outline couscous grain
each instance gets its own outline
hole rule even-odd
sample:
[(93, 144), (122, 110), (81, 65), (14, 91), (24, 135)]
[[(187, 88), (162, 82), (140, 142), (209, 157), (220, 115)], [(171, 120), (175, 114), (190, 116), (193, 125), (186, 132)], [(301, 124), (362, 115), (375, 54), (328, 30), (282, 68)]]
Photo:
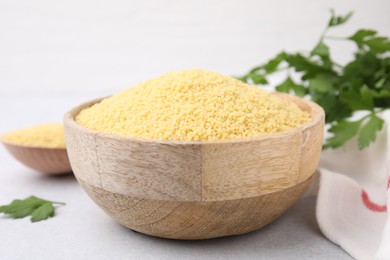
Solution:
[(245, 138), (288, 130), (306, 122), (310, 119), (310, 115), (298, 108), (295, 104), (284, 101), (273, 95), (256, 87), (245, 84), (233, 78), (216, 73), (198, 69), (194, 69), (168, 73), (142, 83), (110, 97), (80, 112), (76, 119), (78, 123), (90, 129), (123, 136), (164, 140), (215, 140)]

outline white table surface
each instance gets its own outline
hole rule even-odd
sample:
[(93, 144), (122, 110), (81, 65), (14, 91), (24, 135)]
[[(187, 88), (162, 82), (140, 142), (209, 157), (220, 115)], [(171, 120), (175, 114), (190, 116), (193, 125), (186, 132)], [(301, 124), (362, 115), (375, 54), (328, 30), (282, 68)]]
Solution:
[[(315, 219), (315, 197), (305, 197), (278, 220), (260, 230), (244, 235), (201, 241), (177, 241), (151, 237), (134, 232), (116, 223), (91, 201), (72, 176), (47, 177), (26, 168), (11, 157), (2, 145), (0, 151), (0, 204), (7, 204), (14, 199), (35, 195), (50, 200), (66, 202), (66, 206), (57, 207), (55, 218), (33, 224), (27, 218), (14, 220), (0, 216), (0, 260), (15, 259), (351, 259), (349, 255), (322, 236)], [(0, 97), (0, 115), (1, 119), (0, 133), (37, 123), (61, 121), (62, 115), (73, 106), (92, 97), (80, 96), (20, 96), (18, 97)]]

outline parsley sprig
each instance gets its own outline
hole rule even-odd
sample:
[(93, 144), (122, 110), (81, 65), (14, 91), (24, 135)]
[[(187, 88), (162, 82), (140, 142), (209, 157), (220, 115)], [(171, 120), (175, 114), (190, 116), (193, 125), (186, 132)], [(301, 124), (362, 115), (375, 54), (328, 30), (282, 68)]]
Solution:
[[(370, 143), (375, 141), (377, 133), (382, 129), (384, 122), (379, 113), (390, 108), (390, 42), (388, 38), (378, 35), (377, 31), (369, 29), (361, 29), (347, 37), (334, 37), (328, 35), (328, 31), (334, 27), (344, 24), (351, 18), (352, 12), (342, 16), (337, 16), (332, 9), (331, 17), (317, 44), (309, 53), (292, 53), (282, 52), (267, 62), (254, 68), (239, 79), (247, 83), (259, 85), (268, 85), (268, 76), (277, 72), (283, 71), (287, 74), (285, 80), (276, 87), (276, 91), (290, 93), (299, 96), (307, 96), (324, 108), (326, 115), (326, 123), (330, 125), (329, 131), (332, 135), (326, 140), (324, 148), (338, 148), (356, 135), (358, 139), (358, 145), (360, 149), (368, 147)], [(342, 40), (355, 42), (356, 47), (353, 60), (344, 65), (337, 64), (330, 55), (330, 49), (326, 42), (331, 40)], [(352, 116), (355, 111), (366, 111), (363, 117), (352, 121)]]
[(10, 217), (15, 219), (19, 218), (23, 218), (27, 216), (31, 215), (31, 222), (36, 222), (48, 219), (49, 217), (53, 217), (55, 212), (54, 204), (65, 205), (65, 203), (61, 202), (55, 202), (42, 199), (34, 196), (31, 196), (23, 200), (13, 200), (10, 204), (6, 205), (0, 206), (0, 213), (6, 214)]

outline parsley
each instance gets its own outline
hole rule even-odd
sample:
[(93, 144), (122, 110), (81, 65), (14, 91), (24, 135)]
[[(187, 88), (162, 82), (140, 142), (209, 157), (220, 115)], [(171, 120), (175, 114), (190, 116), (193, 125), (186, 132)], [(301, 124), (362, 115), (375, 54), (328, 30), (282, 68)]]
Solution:
[(13, 200), (10, 204), (6, 205), (0, 206), (0, 213), (3, 213), (9, 215), (9, 217), (16, 219), (19, 218), (23, 218), (27, 216), (31, 215), (31, 222), (36, 222), (48, 219), (49, 217), (53, 217), (55, 212), (54, 204), (66, 205), (65, 203), (59, 202), (55, 202), (42, 199), (34, 196), (31, 196), (23, 200)]
[[(282, 52), (278, 54), (274, 58), (263, 64), (254, 68), (239, 79), (247, 83), (259, 85), (268, 85), (268, 76), (275, 73), (286, 73), (286, 79), (276, 86), (276, 91), (289, 93), (299, 96), (307, 96), (324, 108), (326, 115), (326, 123), (330, 126), (328, 131), (333, 135), (324, 143), (324, 148), (338, 148), (357, 135), (359, 149), (362, 149), (369, 146), (376, 138), (377, 132), (382, 129), (384, 122), (379, 113), (390, 108), (390, 42), (388, 38), (379, 35), (377, 31), (369, 29), (361, 29), (348, 37), (334, 37), (328, 35), (328, 31), (347, 22), (352, 16), (351, 12), (343, 16), (337, 16), (332, 9), (331, 18), (315, 47), (310, 51), (299, 53), (292, 53)], [(326, 43), (331, 40), (340, 40), (353, 42), (356, 46), (353, 54), (354, 58), (345, 65), (340, 65), (332, 59), (330, 48)], [(351, 122), (351, 117), (355, 111), (367, 111), (369, 115)]]

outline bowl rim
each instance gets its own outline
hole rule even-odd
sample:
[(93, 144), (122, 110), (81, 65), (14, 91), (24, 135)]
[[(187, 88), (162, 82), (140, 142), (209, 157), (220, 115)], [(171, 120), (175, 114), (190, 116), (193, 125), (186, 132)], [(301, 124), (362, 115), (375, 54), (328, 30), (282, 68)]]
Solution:
[(53, 147), (37, 146), (22, 144), (17, 143), (8, 141), (3, 139), (4, 138), (0, 138), (0, 141), (4, 144), (2, 145), (7, 145), (16, 147), (28, 149), (30, 148), (34, 149), (49, 150), (65, 150), (67, 149), (65, 145), (65, 147)]
[(64, 115), (63, 119), (65, 130), (67, 126), (74, 128), (84, 133), (96, 136), (123, 141), (139, 142), (146, 143), (155, 144), (188, 145), (226, 144), (239, 143), (243, 143), (262, 140), (272, 138), (282, 138), (297, 132), (302, 132), (307, 129), (318, 124), (320, 121), (324, 121), (325, 117), (325, 113), (322, 107), (312, 101), (283, 93), (271, 92), (271, 94), (279, 97), (280, 98), (288, 99), (292, 102), (298, 105), (299, 108), (303, 110), (298, 104), (302, 104), (310, 109), (311, 119), (307, 122), (289, 130), (273, 133), (268, 133), (250, 137), (233, 139), (211, 140), (165, 140), (146, 138), (132, 137), (121, 135), (108, 133), (87, 128), (76, 122), (75, 118), (80, 112), (82, 110), (100, 102), (111, 96), (108, 96), (87, 101), (73, 108)]

